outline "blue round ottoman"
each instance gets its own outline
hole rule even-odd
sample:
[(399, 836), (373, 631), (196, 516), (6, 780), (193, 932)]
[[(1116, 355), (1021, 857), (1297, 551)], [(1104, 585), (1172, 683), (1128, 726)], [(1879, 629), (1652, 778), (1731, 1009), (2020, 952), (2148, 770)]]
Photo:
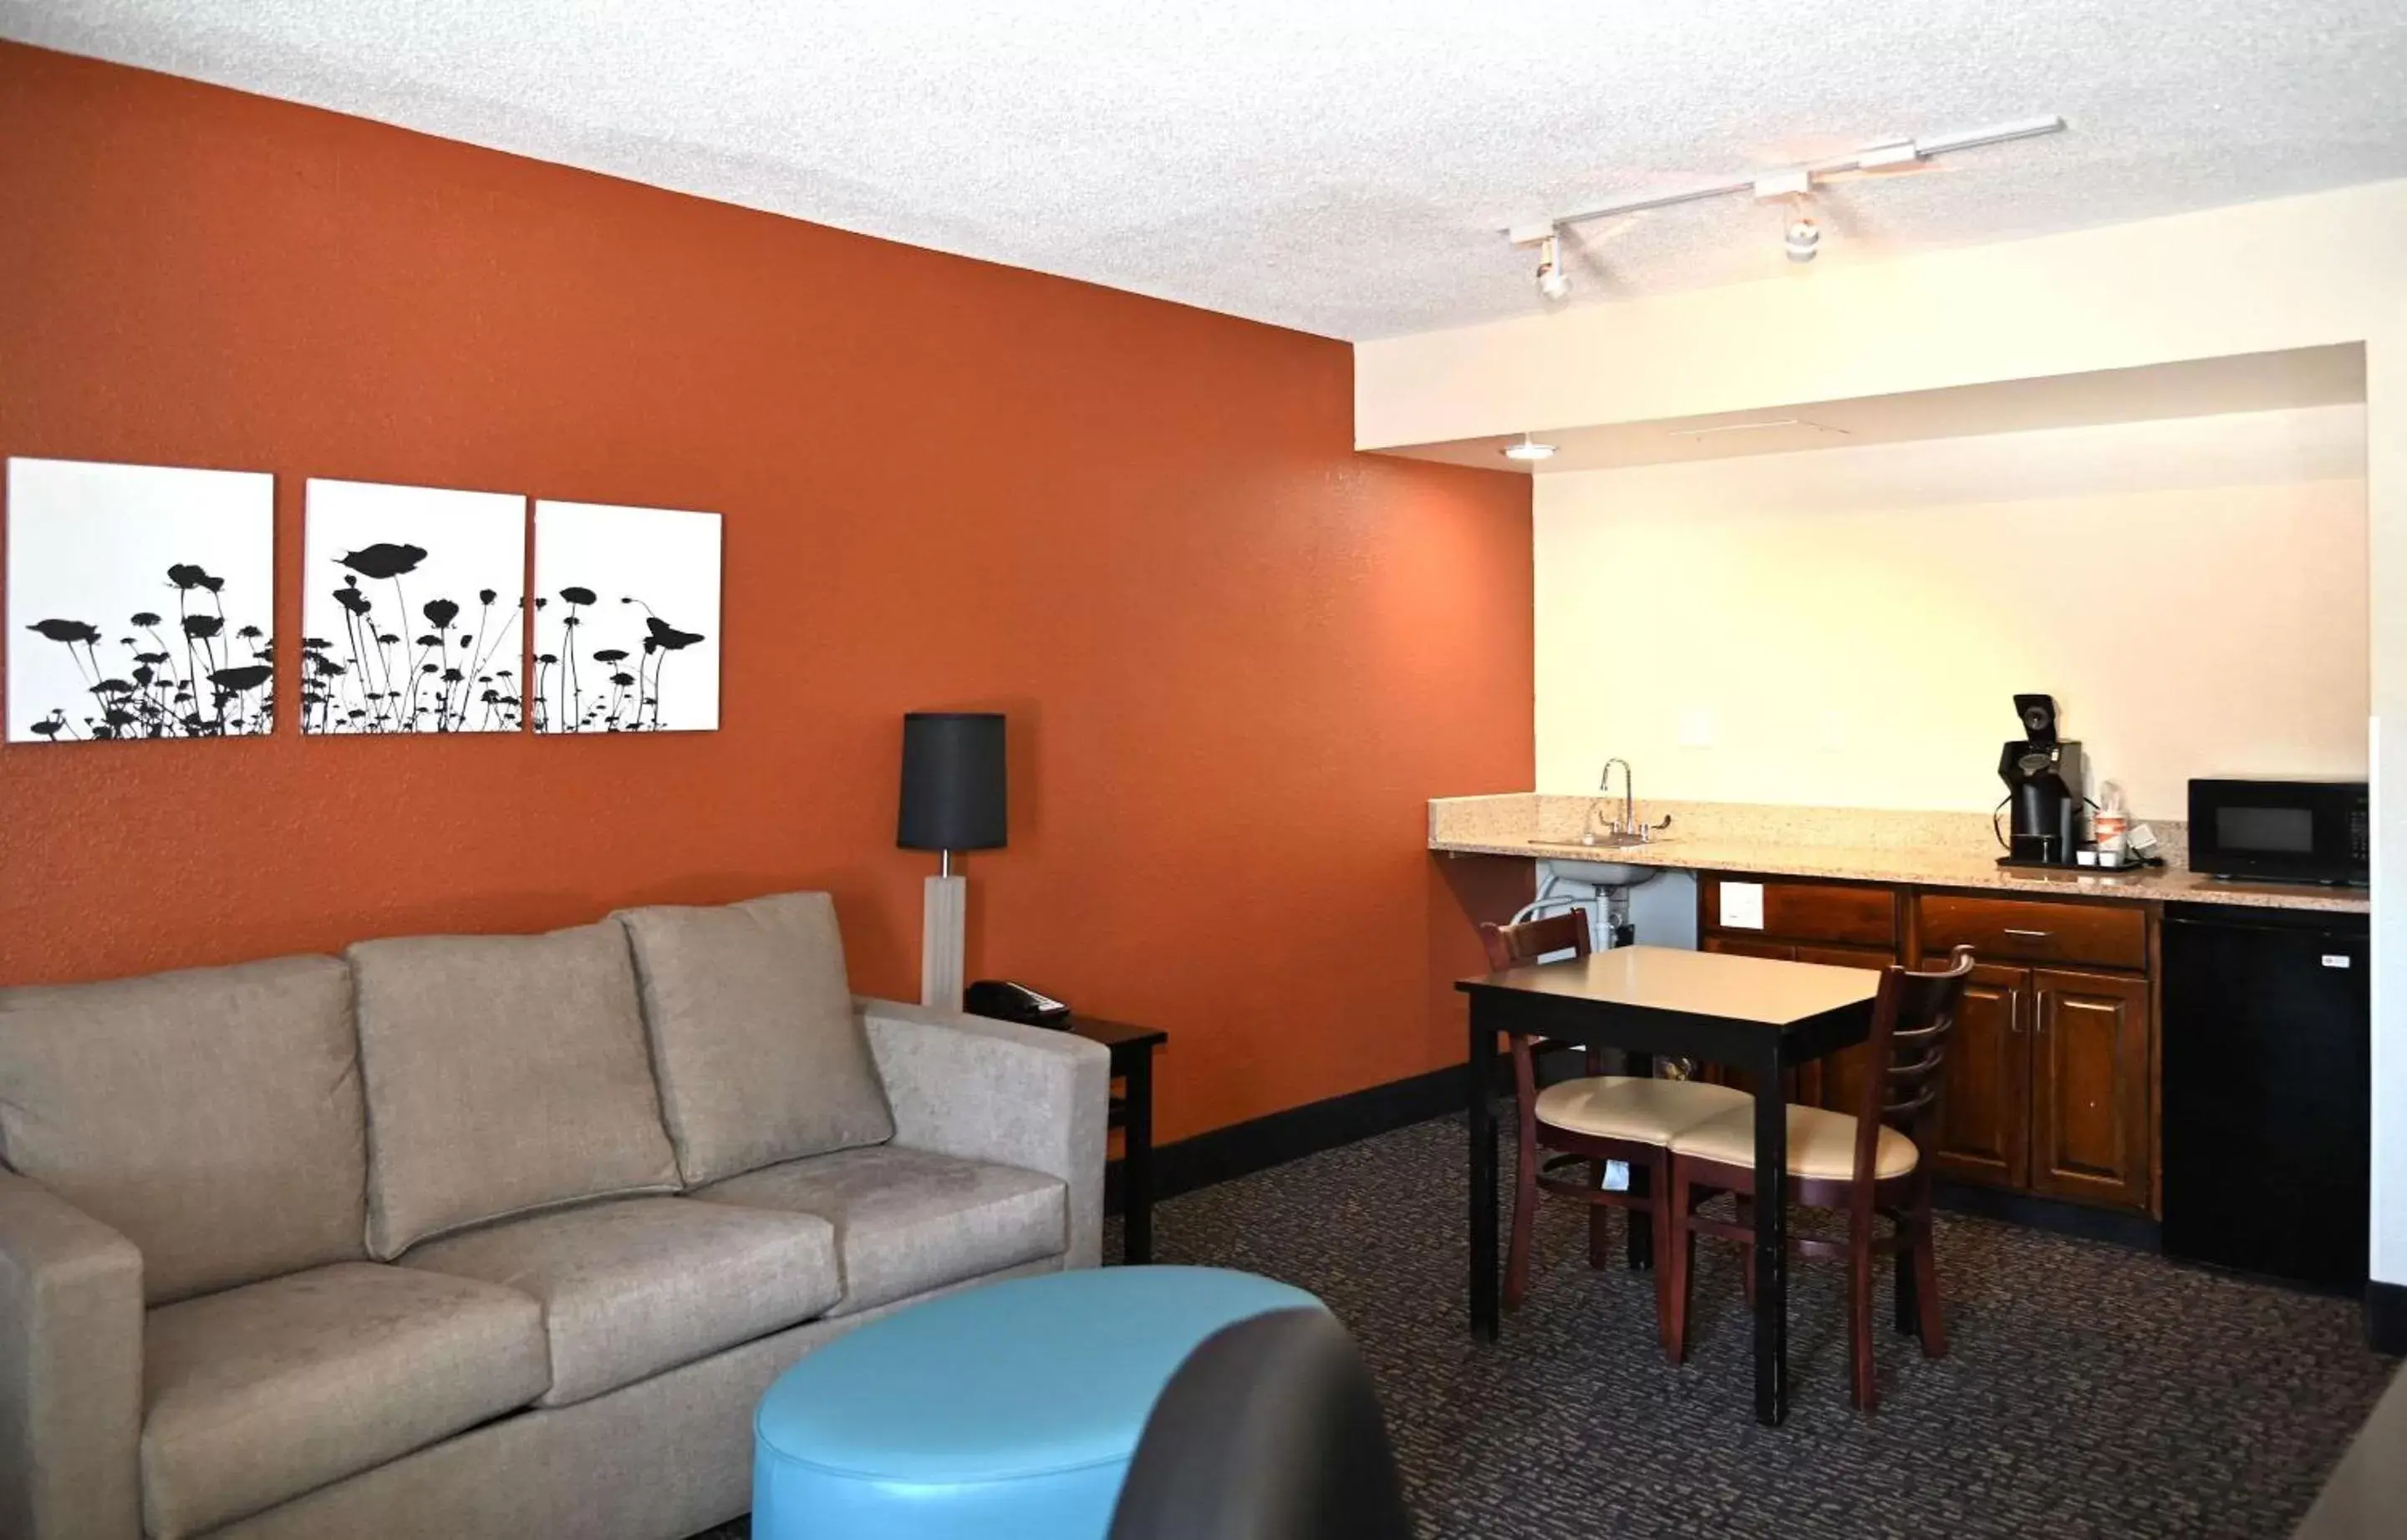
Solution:
[(807, 1356), (771, 1386), (755, 1417), (753, 1540), (1102, 1540), (1147, 1415), (1169, 1378), (1194, 1347), (1226, 1325), (1276, 1310), (1321, 1307), (1310, 1293), (1237, 1271), (1155, 1266), (1086, 1269), (1008, 1281), (932, 1301), (861, 1328)]

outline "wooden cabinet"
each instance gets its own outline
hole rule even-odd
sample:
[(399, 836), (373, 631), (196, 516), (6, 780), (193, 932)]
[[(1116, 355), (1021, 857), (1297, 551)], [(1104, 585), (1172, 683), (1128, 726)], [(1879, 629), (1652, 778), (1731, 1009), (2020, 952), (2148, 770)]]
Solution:
[(2030, 1005), (2025, 969), (1982, 964), (1975, 967), (1963, 1000), (1949, 1049), (1937, 1123), (1935, 1170), (1942, 1176), (2011, 1189), (2024, 1188), (2029, 1176), (2030, 1062), (2027, 1034)]
[[(2151, 1208), (2156, 1141), (2153, 1085), (2152, 906), (2117, 901), (2056, 900), (1764, 877), (1761, 930), (1721, 925), (1723, 883), (1757, 878), (1708, 874), (1699, 883), (1701, 946), (1706, 950), (1844, 966), (1882, 967), (1905, 958), (1923, 967), (1943, 965), (1955, 945), (1972, 945), (1977, 960), (1950, 1048), (1932, 1160), (1941, 1177), (2049, 1198), (2142, 1211)], [(1844, 1112), (1858, 1112), (1869, 1065), (1860, 1048), (1802, 1069), (1791, 1088), (1791, 1099)]]
[(1982, 962), (2090, 965), (2139, 970), (2146, 968), (2147, 913), (2129, 904), (2054, 902), (1986, 898), (1954, 894), (1923, 894), (1918, 904), (1920, 943), (1925, 957), (1944, 957), (1956, 945), (1971, 945)]
[(2030, 1189), (2043, 1195), (2144, 1209), (2150, 1198), (2148, 984), (2144, 979), (2102, 974), (2044, 969), (2032, 971)]
[[(2145, 908), (2125, 904), (2002, 900), (1926, 892), (1916, 900), (1916, 948), (1922, 966), (1937, 965), (1956, 944), (1973, 945), (1979, 959), (1951, 1047), (1939, 1122), (1937, 1170), (1945, 1177), (2048, 1197), (2143, 1211), (2151, 1207), (2154, 1152), (2148, 929), (2153, 918)], [(2010, 959), (2065, 959), (2102, 962), (2120, 970), (2012, 965)]]
[(1731, 931), (1720, 925), (1722, 877), (1708, 875), (1699, 884), (1704, 932), (1894, 949), (1898, 937), (1897, 890), (1878, 885), (1775, 879), (1729, 878), (1752, 882), (1762, 889), (1762, 925), (1759, 930)]

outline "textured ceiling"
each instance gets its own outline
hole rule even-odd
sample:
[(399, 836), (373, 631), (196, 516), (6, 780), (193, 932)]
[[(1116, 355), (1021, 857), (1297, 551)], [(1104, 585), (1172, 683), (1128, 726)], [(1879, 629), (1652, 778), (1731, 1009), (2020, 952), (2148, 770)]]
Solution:
[[(2399, 0), (2044, 0), (1930, 6), (1893, 0), (1505, 0), (1488, 5), (1417, 0), (0, 0), (0, 35), (184, 75), (911, 243), (1061, 274), (1346, 338), (1385, 335), (1537, 310), (1529, 261), (1496, 231), (1617, 193), (2040, 114), (2063, 113), (2070, 134), (1948, 157), (1933, 171), (1851, 182), (1823, 196), (1826, 262), (2013, 237), (2407, 175), (2407, 7)], [(1590, 227), (1573, 255), (1576, 303), (1781, 273), (1776, 215), (1732, 198)]]

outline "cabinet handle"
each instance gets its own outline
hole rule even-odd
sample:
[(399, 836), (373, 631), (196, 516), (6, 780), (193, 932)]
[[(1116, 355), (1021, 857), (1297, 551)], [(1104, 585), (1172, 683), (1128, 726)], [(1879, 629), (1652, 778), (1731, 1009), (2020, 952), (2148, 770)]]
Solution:
[(2002, 932), (2006, 935), (2029, 939), (2041, 940), (2048, 939), (2053, 934), (2048, 931), (2006, 927)]

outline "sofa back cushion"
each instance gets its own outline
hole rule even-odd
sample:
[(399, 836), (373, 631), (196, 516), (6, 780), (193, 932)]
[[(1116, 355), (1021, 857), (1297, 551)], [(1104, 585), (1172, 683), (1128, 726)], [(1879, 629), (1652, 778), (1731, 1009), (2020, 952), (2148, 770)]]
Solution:
[(301, 957), (78, 986), (0, 990), (0, 1160), (125, 1235), (142, 1253), (145, 1297), (155, 1305), (363, 1255), (365, 1144), (349, 973), (335, 958)]
[(624, 931), (606, 921), (538, 936), (417, 936), (357, 944), (347, 952), (354, 977), (369, 1128), (368, 1250), (379, 1260), (392, 1260), (417, 1240), (481, 1221), (605, 1195), (675, 1191), (677, 1174), (661, 1118)]
[(774, 895), (721, 907), (651, 906), (620, 914), (634, 946), (645, 1015), (680, 1173), (689, 1185), (713, 1181), (781, 1162), (882, 1142), (891, 1137), (894, 1124), (851, 1003), (833, 901), (825, 892)]

